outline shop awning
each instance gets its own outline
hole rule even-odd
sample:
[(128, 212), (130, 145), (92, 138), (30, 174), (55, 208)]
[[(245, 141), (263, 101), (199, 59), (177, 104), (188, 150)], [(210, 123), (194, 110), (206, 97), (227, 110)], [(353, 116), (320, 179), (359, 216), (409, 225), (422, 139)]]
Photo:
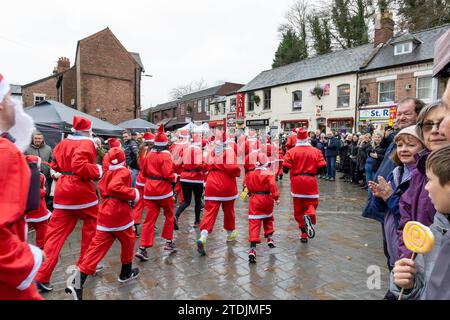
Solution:
[(441, 36), (435, 43), (434, 52), (434, 56), (433, 77), (443, 75), (450, 75), (450, 28), (446, 33)]
[(223, 127), (225, 123), (225, 121), (223, 120), (215, 120), (211, 121), (208, 121), (208, 125), (211, 127)]
[(328, 126), (331, 127), (330, 123), (333, 122), (350, 122), (350, 126), (353, 126), (354, 122), (354, 118), (352, 117), (345, 117), (343, 118), (328, 118), (327, 121)]

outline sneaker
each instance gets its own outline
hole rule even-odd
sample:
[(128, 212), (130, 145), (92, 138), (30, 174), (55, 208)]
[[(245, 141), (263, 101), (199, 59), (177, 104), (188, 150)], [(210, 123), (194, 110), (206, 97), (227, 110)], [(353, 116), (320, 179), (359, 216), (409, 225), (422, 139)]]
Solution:
[(146, 249), (139, 248), (135, 255), (135, 257), (139, 258), (142, 261), (147, 261), (149, 260), (147, 251), (146, 250)]
[(252, 263), (256, 263), (256, 252), (252, 247), (249, 251), (248, 255), (249, 259), (249, 262)]
[(269, 248), (274, 248), (276, 247), (273, 239), (272, 238), (268, 238), (267, 241), (267, 245), (268, 243)]
[(307, 229), (306, 231), (308, 238), (313, 239), (315, 236), (315, 232), (312, 221), (310, 216), (306, 215), (304, 215), (303, 219), (305, 223)]
[(308, 237), (306, 233), (302, 233), (300, 239), (301, 243), (308, 243)]
[(96, 267), (96, 269), (94, 275), (96, 275), (100, 272), (105, 269), (105, 266), (102, 264), (98, 264)]
[(40, 292), (40, 293), (44, 293), (53, 291), (53, 286), (49, 283), (42, 283), (38, 281), (35, 281), (35, 283)]
[(197, 245), (197, 251), (202, 255), (200, 256), (205, 256), (206, 254), (205, 248), (206, 246), (206, 240), (207, 239), (201, 238), (196, 241)]
[(171, 251), (171, 252), (175, 251), (175, 245), (173, 241), (166, 241), (166, 243), (164, 249), (166, 251)]
[(331, 179), (327, 176), (328, 177), (326, 177), (323, 179), (327, 181)]
[(179, 230), (178, 221), (178, 220), (175, 216), (174, 223), (174, 230)]
[(227, 236), (226, 241), (229, 242), (235, 241), (237, 237), (238, 232), (236, 231), (238, 230), (234, 230), (231, 234), (232, 235)]
[(130, 275), (128, 277), (120, 276), (118, 279), (119, 282), (121, 283), (125, 283), (129, 281), (137, 278), (139, 273), (139, 269), (138, 268), (134, 268), (133, 270), (132, 268)]
[(330, 182), (335, 181), (335, 178), (330, 178), (329, 180)]

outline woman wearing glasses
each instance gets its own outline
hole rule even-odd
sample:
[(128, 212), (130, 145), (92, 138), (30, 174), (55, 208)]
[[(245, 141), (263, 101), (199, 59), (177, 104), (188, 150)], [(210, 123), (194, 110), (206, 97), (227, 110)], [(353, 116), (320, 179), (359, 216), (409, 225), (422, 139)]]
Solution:
[(416, 155), (417, 164), (411, 175), (410, 187), (402, 196), (399, 203), (401, 216), (398, 231), (399, 255), (400, 259), (405, 258), (410, 258), (412, 254), (404, 245), (402, 233), (403, 229), (407, 222), (412, 221), (417, 221), (429, 227), (433, 223), (436, 210), (433, 205), (425, 188), (427, 181), (425, 170), (426, 161), (430, 152), (434, 151), (444, 146), (448, 143), (445, 137), (439, 133), (439, 127), (445, 116), (445, 106), (441, 101), (437, 101), (428, 105), (420, 112), (416, 125), (417, 135), (425, 142), (426, 150)]

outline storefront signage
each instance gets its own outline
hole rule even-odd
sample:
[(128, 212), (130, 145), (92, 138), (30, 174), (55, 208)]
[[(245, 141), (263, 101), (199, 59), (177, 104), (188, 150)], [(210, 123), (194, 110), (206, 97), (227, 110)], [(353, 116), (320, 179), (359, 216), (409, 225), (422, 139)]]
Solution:
[(236, 118), (239, 119), (245, 119), (245, 94), (243, 93), (239, 93), (236, 97)]
[(366, 121), (370, 120), (375, 121), (388, 121), (390, 118), (390, 108), (384, 108), (382, 109), (370, 109), (360, 110), (360, 115), (359, 120), (362, 121), (366, 120)]
[(227, 127), (235, 127), (236, 125), (236, 114), (232, 113), (234, 114), (227, 114)]
[(247, 120), (246, 122), (246, 126), (255, 127), (269, 126), (269, 119), (262, 119), (260, 120)]

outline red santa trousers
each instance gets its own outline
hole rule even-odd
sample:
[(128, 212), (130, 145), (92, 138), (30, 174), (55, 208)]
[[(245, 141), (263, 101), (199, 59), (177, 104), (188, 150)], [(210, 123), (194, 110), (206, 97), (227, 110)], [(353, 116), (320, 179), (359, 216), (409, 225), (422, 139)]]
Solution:
[(30, 229), (34, 229), (36, 233), (35, 239), (36, 245), (38, 248), (43, 249), (44, 247), (46, 234), (48, 229), (49, 224), (47, 220), (40, 222), (28, 222), (28, 228)]
[(227, 201), (217, 201), (205, 200), (205, 209), (204, 207), (205, 212), (200, 225), (200, 230), (207, 230), (208, 233), (212, 233), (217, 216), (221, 205), (224, 213), (224, 229), (227, 231), (235, 231), (235, 215), (234, 204), (235, 200)]
[(121, 264), (131, 264), (133, 259), (134, 254), (135, 234), (133, 228), (129, 228), (124, 231), (110, 232), (96, 230), (95, 236), (90, 245), (82, 261), (78, 265), (80, 271), (88, 275), (92, 275), (96, 272), (96, 268), (98, 264), (105, 256), (116, 239), (118, 239), (121, 245)]
[(144, 187), (136, 185), (136, 187), (138, 190), (140, 195), (141, 195), (139, 200), (138, 201), (135, 205), (133, 211), (133, 217), (135, 225), (139, 225), (141, 224), (142, 216), (144, 208), (144, 201), (143, 197), (144, 193)]
[(258, 219), (249, 219), (249, 242), (252, 243), (259, 243), (261, 242), (260, 237), (261, 226), (263, 226), (264, 232), (264, 237), (267, 238), (274, 233), (274, 219), (273, 214), (270, 218)]
[(319, 202), (319, 199), (298, 198), (294, 198), (294, 216), (299, 226), (299, 229), (304, 228), (306, 227), (303, 219), (304, 215), (306, 215), (310, 216), (313, 224), (315, 225), (316, 223), (316, 210), (318, 206)]
[(181, 183), (180, 179), (176, 184), (174, 189), (174, 193), (178, 196), (178, 203), (180, 204), (184, 203), (184, 196), (182, 190)]
[(165, 219), (161, 237), (167, 240), (173, 240), (174, 220), (174, 202), (172, 197), (164, 199), (160, 200), (144, 200), (145, 206), (147, 213), (146, 218), (143, 224), (142, 229), (141, 236), (140, 247), (145, 248), (153, 247), (154, 241), (154, 232), (155, 224), (160, 213), (160, 210), (162, 207)]
[(72, 232), (76, 225), (79, 219), (83, 220), (82, 231), (82, 240), (79, 261), (82, 261), (87, 250), (95, 234), (98, 208), (97, 205), (88, 208), (75, 210), (55, 209), (50, 220), (45, 241), (44, 250), (46, 257), (35, 279), (36, 280), (42, 283), (48, 283), (54, 270), (58, 261), (59, 254), (63, 246), (65, 241)]

